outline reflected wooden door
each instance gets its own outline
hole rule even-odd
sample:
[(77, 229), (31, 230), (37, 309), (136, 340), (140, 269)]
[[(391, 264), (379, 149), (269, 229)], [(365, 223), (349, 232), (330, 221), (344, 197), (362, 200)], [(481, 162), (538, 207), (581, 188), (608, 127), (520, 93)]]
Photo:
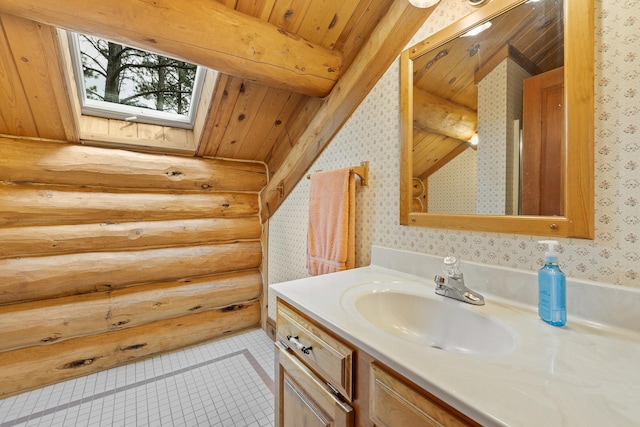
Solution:
[(555, 69), (524, 80), (523, 117), (521, 215), (564, 216), (564, 178), (565, 174), (564, 125), (564, 96), (563, 91), (564, 67)]

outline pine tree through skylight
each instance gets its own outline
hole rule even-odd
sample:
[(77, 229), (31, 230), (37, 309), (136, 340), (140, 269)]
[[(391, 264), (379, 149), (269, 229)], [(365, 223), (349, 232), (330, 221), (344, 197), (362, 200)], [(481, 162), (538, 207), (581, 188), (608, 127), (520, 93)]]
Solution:
[(80, 92), (83, 114), (187, 128), (192, 128), (203, 74), (197, 65), (156, 54), (136, 49), (95, 37), (73, 33), (71, 37), (72, 53), (78, 87)]

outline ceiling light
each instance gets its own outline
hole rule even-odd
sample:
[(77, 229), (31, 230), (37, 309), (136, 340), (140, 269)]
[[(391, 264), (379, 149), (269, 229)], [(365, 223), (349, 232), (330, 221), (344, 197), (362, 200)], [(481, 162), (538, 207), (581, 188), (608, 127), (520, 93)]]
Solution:
[(414, 6), (420, 8), (428, 8), (433, 6), (439, 2), (441, 0), (409, 0), (410, 3)]

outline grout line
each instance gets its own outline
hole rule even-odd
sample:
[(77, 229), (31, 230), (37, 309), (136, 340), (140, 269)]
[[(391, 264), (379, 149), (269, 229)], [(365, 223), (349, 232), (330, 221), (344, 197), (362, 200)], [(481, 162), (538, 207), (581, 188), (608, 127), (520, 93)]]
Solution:
[(95, 399), (99, 399), (161, 380), (188, 372), (236, 356), (243, 355), (263, 381), (269, 390), (273, 393), (274, 385), (271, 379), (247, 348), (207, 361), (201, 362), (197, 364), (151, 378), (143, 380), (119, 387), (115, 389), (106, 391), (93, 395), (81, 398), (68, 403), (64, 403), (52, 408), (47, 409), (34, 413), (26, 415), (16, 419), (7, 421), (0, 423), (0, 427), (9, 427), (51, 414), (61, 410), (66, 410), (91, 401)]
[(267, 387), (271, 391), (272, 395), (274, 391), (274, 383), (270, 376), (266, 373), (262, 367), (252, 354), (246, 349), (241, 351), (247, 359), (256, 372), (261, 378)]

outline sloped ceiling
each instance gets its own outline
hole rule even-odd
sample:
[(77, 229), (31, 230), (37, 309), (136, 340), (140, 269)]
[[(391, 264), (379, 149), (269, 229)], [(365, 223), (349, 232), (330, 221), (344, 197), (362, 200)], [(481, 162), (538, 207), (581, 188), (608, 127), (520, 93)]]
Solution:
[[(164, 0), (131, 2), (116, 0), (96, 2), (92, 0), (54, 0), (42, 3), (38, 0), (8, 0), (0, 2), (0, 134), (58, 140), (74, 143), (85, 142), (68, 79), (68, 65), (62, 60), (65, 48), (55, 26), (97, 35), (151, 50), (170, 51), (200, 65), (219, 65), (220, 74), (208, 97), (208, 109), (194, 137), (192, 155), (264, 162), (273, 181), (263, 191), (263, 220), (269, 217), (392, 62), (415, 32), (434, 9), (416, 9), (405, 0), (218, 0), (213, 8), (213, 0)], [(314, 89), (301, 78), (286, 75), (295, 65), (275, 63), (279, 52), (291, 53), (294, 49), (301, 51), (311, 49), (329, 58), (325, 67), (335, 79), (326, 90)], [(245, 44), (256, 53), (256, 60), (247, 64), (196, 52), (192, 45), (202, 46), (216, 52), (228, 50), (226, 37), (219, 32), (227, 26), (242, 25), (256, 30), (243, 29), (236, 42)], [(150, 26), (148, 35), (132, 35), (122, 14), (134, 4), (142, 5), (134, 12), (146, 15), (149, 23), (172, 19), (161, 39), (154, 33), (159, 25)], [(274, 51), (265, 56), (272, 66), (284, 68), (281, 75), (264, 69), (259, 50), (271, 42)], [(135, 30), (145, 27), (139, 21), (130, 26)], [(270, 31), (275, 34), (272, 39), (262, 40)], [(339, 67), (328, 62), (339, 58)]]

